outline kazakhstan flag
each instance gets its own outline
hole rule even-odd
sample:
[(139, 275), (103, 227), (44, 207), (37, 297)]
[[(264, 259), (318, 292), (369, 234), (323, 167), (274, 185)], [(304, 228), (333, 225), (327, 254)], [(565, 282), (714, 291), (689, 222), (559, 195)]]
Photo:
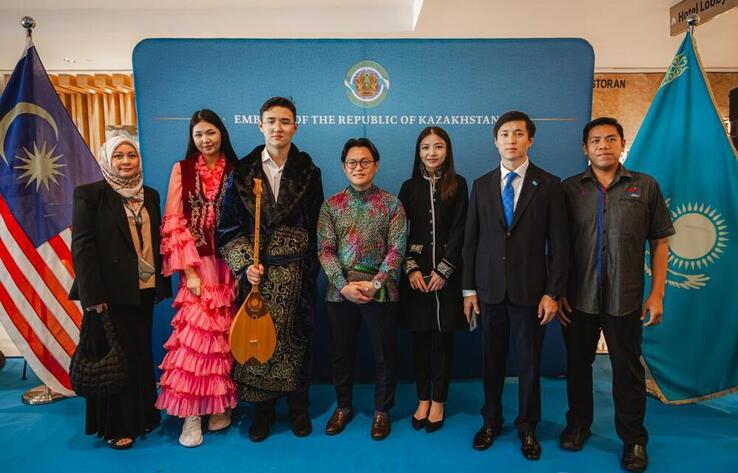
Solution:
[[(692, 35), (688, 33), (670, 66), (638, 133), (627, 159), (628, 168), (652, 175), (657, 179), (669, 206), (676, 232), (671, 238), (663, 321), (661, 325), (643, 330), (643, 358), (655, 384), (654, 392), (663, 402), (679, 404), (709, 399), (738, 390), (738, 213), (738, 157), (717, 112), (701, 66)], [(647, 257), (645, 272), (650, 273)]]

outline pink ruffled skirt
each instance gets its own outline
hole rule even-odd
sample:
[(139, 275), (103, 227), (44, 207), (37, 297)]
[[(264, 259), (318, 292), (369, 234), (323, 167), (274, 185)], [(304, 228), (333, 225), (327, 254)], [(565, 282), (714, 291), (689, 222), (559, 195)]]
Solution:
[(214, 256), (200, 257), (198, 272), (202, 283), (201, 297), (196, 297), (186, 288), (186, 279), (182, 273), (179, 290), (173, 304), (177, 311), (172, 321), (173, 333), (164, 345), (167, 352), (160, 367), (163, 371), (160, 381), (161, 391), (155, 406), (171, 415), (181, 417), (221, 413), (236, 406), (237, 400), (236, 388), (230, 376), (232, 359), (228, 343), (228, 334), (233, 315), (232, 303), (235, 293), (235, 284), (226, 263)]

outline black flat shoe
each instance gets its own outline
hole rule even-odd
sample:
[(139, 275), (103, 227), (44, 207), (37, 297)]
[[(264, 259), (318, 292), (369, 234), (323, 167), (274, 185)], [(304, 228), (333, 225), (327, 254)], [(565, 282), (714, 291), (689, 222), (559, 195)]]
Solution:
[(486, 424), (485, 423), (475, 435), (473, 441), (473, 448), (480, 451), (488, 449), (493, 443), (495, 438), (498, 437), (501, 431), (501, 428), (496, 428)]
[[(106, 440), (110, 448), (116, 450), (124, 450), (131, 449), (135, 442), (133, 438), (127, 437), (122, 437)], [(119, 443), (124, 440), (130, 440), (130, 442), (124, 443)]]
[(307, 412), (302, 412), (291, 417), (291, 426), (293, 434), (297, 437), (305, 437), (309, 435), (312, 431), (312, 425), (311, 420)]
[(436, 431), (440, 429), (443, 425), (444, 421), (443, 417), (441, 420), (434, 422), (427, 420), (427, 422), (425, 426), (425, 429), (427, 433), (431, 433)]
[(631, 445), (625, 445), (623, 449), (621, 464), (622, 468), (628, 471), (639, 472), (639, 473), (645, 471), (648, 465), (648, 458), (645, 445), (633, 444)]
[(417, 419), (413, 414), (411, 418), (412, 425), (415, 431), (425, 428), (428, 421), (427, 417), (423, 419)]
[(562, 432), (560, 436), (560, 448), (571, 451), (578, 451), (582, 449), (585, 440), (591, 436), (591, 430), (569, 426), (567, 426)]
[(534, 461), (540, 459), (541, 451), (541, 446), (533, 432), (527, 431), (529, 432), (519, 432), (519, 437), (521, 440), (521, 451), (523, 455), (526, 459)]
[(260, 442), (266, 439), (270, 434), (270, 429), (275, 420), (275, 414), (273, 410), (262, 412), (257, 412), (253, 421), (249, 429), (249, 438), (254, 442)]

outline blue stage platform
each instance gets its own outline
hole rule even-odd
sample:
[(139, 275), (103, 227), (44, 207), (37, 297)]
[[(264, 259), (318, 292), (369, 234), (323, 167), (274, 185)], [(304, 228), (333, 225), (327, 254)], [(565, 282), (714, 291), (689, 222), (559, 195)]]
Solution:
[[(314, 431), (308, 438), (295, 439), (288, 426), (285, 404), (279, 403), (277, 422), (270, 437), (259, 445), (248, 441), (248, 427), (254, 409), (243, 404), (236, 413), (234, 426), (226, 432), (206, 435), (202, 446), (194, 449), (182, 448), (177, 442), (180, 420), (165, 417), (162, 426), (140, 441), (130, 451), (113, 451), (101, 440), (83, 435), (83, 399), (71, 399), (45, 406), (25, 406), (19, 400), (24, 391), (39, 384), (34, 375), (21, 382), (22, 359), (10, 359), (0, 374), (0, 472), (162, 472), (234, 473), (301, 472), (396, 472), (411, 473), (434, 472), (618, 472), (621, 444), (614, 432), (609, 363), (605, 356), (598, 356), (596, 363), (596, 414), (592, 435), (582, 452), (572, 453), (560, 450), (556, 441), (563, 425), (566, 406), (565, 381), (561, 379), (543, 379), (543, 420), (537, 431), (544, 450), (540, 462), (528, 462), (519, 453), (519, 442), (511, 425), (515, 416), (517, 389), (515, 379), (508, 380), (504, 398), (506, 425), (504, 433), (488, 451), (480, 452), (471, 449), (472, 437), (480, 425), (479, 408), (482, 402), (482, 387), (479, 381), (452, 382), (445, 426), (432, 435), (412, 430), (409, 417), (415, 406), (414, 384), (403, 383), (399, 386), (396, 406), (392, 412), (393, 428), (391, 435), (382, 443), (369, 439), (372, 398), (372, 385), (357, 385), (354, 402), (359, 414), (341, 435), (329, 438), (322, 432), (335, 404), (333, 390), (330, 385), (316, 385), (311, 390)], [(653, 399), (648, 400), (646, 424), (652, 436), (649, 446), (650, 473), (738, 473), (738, 394), (718, 400), (689, 406), (666, 406)]]

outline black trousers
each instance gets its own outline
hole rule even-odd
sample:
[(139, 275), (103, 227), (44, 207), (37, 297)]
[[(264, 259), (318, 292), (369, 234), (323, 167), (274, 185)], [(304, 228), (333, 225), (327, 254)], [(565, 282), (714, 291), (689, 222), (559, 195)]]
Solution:
[(393, 302), (357, 304), (346, 302), (327, 302), (327, 307), (333, 351), (332, 356), (333, 378), (336, 391), (338, 408), (348, 408), (352, 406), (352, 395), (354, 380), (353, 372), (358, 334), (362, 318), (368, 330), (375, 361), (376, 371), (375, 400), (375, 411), (387, 412), (394, 404), (397, 379), (396, 371), (397, 319), (398, 304)]
[(593, 386), (592, 363), (594, 362), (600, 330), (604, 333), (612, 366), (616, 432), (625, 444), (647, 444), (648, 434), (644, 426), (646, 397), (645, 378), (645, 371), (641, 363), (642, 322), (640, 310), (624, 316), (613, 316), (605, 314), (592, 314), (576, 311), (571, 315), (571, 324), (562, 328), (567, 350), (567, 392), (569, 407), (566, 417), (569, 425), (588, 429), (593, 421)]
[(416, 380), (416, 388), (418, 399), (423, 401), (430, 400), (441, 403), (445, 402), (447, 399), (453, 359), (454, 339), (454, 332), (449, 332), (424, 331), (422, 332), (412, 332), (413, 340), (414, 365)]
[(502, 395), (505, 379), (509, 342), (511, 338), (516, 352), (519, 382), (518, 405), (518, 416), (515, 422), (517, 429), (522, 432), (534, 432), (541, 417), (540, 374), (540, 359), (543, 339), (545, 331), (537, 316), (537, 306), (519, 306), (506, 302), (499, 304), (480, 303), (483, 347), (483, 382), (485, 393), (485, 402), (481, 412), (486, 424), (493, 426), (501, 426), (504, 421), (502, 414)]
[[(153, 310), (156, 291), (152, 289), (144, 289), (140, 291), (141, 301), (139, 305), (110, 305), (109, 310), (111, 314), (116, 337), (123, 350), (127, 364), (127, 381), (125, 387), (118, 393), (104, 397), (86, 399), (85, 434), (94, 434), (107, 440), (123, 437), (135, 438), (146, 434), (158, 426), (160, 421), (160, 412), (155, 406), (157, 395), (151, 346)], [(87, 348), (94, 356), (102, 356), (110, 350), (100, 317), (96, 312), (85, 311), (82, 324), (89, 324), (88, 339), (79, 341), (87, 344)]]

